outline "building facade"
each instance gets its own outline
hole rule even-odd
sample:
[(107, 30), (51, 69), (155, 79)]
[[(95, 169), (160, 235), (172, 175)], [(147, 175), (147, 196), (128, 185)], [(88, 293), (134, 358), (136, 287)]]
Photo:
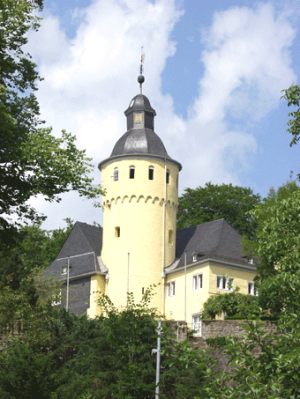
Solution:
[(102, 186), (106, 193), (102, 200), (103, 218), (103, 229), (83, 223), (77, 222), (57, 257), (47, 269), (53, 276), (68, 281), (68, 301), (70, 309), (78, 313), (85, 311), (92, 318), (103, 312), (97, 301), (101, 293), (109, 296), (116, 307), (126, 307), (127, 293), (132, 292), (138, 302), (149, 286), (154, 285), (154, 296), (151, 304), (168, 319), (184, 320), (200, 331), (200, 316), (203, 305), (209, 296), (219, 292), (227, 292), (239, 286), (241, 293), (254, 294), (253, 280), (256, 274), (256, 267), (243, 256), (240, 235), (223, 219), (176, 231), (176, 216), (178, 205), (178, 183), (181, 164), (169, 156), (162, 141), (154, 131), (154, 118), (156, 114), (147, 97), (140, 93), (132, 99), (125, 113), (127, 121), (127, 131), (116, 143), (110, 156), (98, 164), (102, 177)]

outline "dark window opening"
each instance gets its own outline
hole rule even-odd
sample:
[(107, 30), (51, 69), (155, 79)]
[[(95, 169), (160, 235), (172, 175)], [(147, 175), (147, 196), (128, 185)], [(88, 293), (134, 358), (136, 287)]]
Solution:
[(166, 183), (169, 184), (170, 182), (170, 172), (167, 168), (166, 175)]
[(115, 237), (120, 237), (120, 227), (115, 227)]
[(134, 179), (135, 175), (135, 167), (133, 166), (131, 166), (129, 172), (129, 177), (130, 179)]
[(154, 180), (154, 167), (150, 166), (149, 169), (149, 180)]

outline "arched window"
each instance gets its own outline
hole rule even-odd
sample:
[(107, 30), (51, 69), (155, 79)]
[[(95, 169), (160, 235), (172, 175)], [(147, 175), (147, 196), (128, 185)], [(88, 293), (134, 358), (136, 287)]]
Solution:
[(134, 179), (135, 175), (135, 168), (134, 166), (130, 166), (129, 171), (129, 177), (130, 179)]
[(149, 168), (149, 180), (154, 180), (154, 168), (155, 167), (151, 166)]
[(118, 170), (117, 166), (114, 170), (114, 176), (113, 174), (114, 178), (114, 181), (118, 181)]
[(169, 184), (170, 182), (170, 172), (167, 168), (166, 173), (166, 183)]

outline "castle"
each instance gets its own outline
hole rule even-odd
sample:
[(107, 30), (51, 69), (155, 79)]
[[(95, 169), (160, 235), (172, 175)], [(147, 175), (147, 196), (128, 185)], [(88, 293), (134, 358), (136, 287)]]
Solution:
[(156, 114), (147, 97), (142, 94), (142, 85), (144, 78), (141, 74), (138, 79), (141, 92), (132, 99), (125, 113), (127, 120), (127, 132), (116, 142), (110, 157), (99, 163), (105, 195), (102, 202), (103, 216), (103, 228), (77, 222), (56, 258), (47, 269), (55, 278), (63, 279), (67, 286), (67, 307), (76, 313), (87, 312), (89, 317), (94, 317), (102, 312), (97, 303), (99, 292), (108, 295), (116, 307), (126, 306), (127, 293), (133, 293), (135, 300), (139, 301), (147, 288), (155, 284), (154, 295), (150, 304), (168, 319), (184, 320), (201, 335), (201, 310), (208, 297), (218, 292), (227, 292), (238, 286), (241, 293), (254, 295), (254, 278), (256, 274), (255, 265), (243, 255), (240, 235), (223, 219), (176, 231), (176, 215), (178, 203), (178, 181), (181, 164), (169, 156), (162, 141), (154, 131), (154, 118)]

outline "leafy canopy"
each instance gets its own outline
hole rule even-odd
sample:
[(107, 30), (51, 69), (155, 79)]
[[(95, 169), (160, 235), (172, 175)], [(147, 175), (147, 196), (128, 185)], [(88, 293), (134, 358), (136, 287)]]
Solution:
[(224, 184), (220, 185), (215, 185), (209, 182), (205, 186), (194, 189), (187, 188), (184, 193), (179, 199), (177, 219), (177, 227), (179, 229), (193, 226), (197, 224), (203, 223), (222, 218), (226, 219), (228, 223), (242, 235), (246, 235), (250, 239), (254, 237), (256, 226), (251, 215), (247, 213), (253, 209), (256, 205), (260, 203), (261, 199), (259, 195), (254, 194), (250, 188), (246, 188)]
[(49, 201), (60, 201), (62, 193), (72, 190), (78, 191), (80, 195), (90, 198), (96, 198), (101, 192), (100, 186), (93, 186), (93, 180), (88, 176), (93, 167), (90, 158), (86, 157), (85, 150), (78, 150), (75, 144), (75, 137), (63, 130), (61, 137), (55, 138), (51, 133), (51, 128), (40, 128), (41, 122), (39, 118), (39, 106), (34, 93), (37, 89), (37, 83), (40, 79), (36, 67), (29, 54), (24, 53), (23, 47), (27, 42), (27, 32), (31, 29), (37, 30), (39, 26), (39, 19), (35, 14), (35, 8), (42, 8), (43, 0), (1, 0), (0, 27), (0, 174), (1, 191), (0, 196), (0, 226), (1, 242), (8, 238), (7, 231), (13, 226), (13, 222), (9, 219), (10, 215), (15, 214), (21, 219), (38, 220), (38, 216), (34, 209), (27, 202), (31, 197), (41, 194)]
[(298, 142), (300, 138), (300, 86), (292, 84), (288, 89), (282, 91), (285, 93), (282, 98), (286, 99), (288, 103), (288, 107), (293, 106), (299, 108), (294, 111), (288, 113), (288, 116), (292, 118), (285, 124), (289, 126), (285, 133), (291, 133), (293, 137), (290, 146), (292, 146)]

